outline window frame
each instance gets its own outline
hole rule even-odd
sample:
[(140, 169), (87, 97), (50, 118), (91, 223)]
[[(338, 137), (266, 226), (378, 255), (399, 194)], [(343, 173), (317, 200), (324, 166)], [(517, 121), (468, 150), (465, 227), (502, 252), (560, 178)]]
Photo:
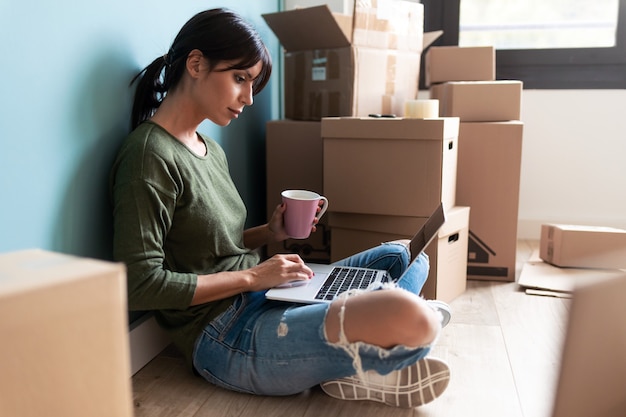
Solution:
[[(619, 0), (616, 45), (611, 48), (534, 49), (512, 50), (496, 50), (496, 79), (523, 80), (525, 89), (626, 89), (626, 0)], [(460, 0), (422, 0), (425, 15), (424, 24), (424, 31), (444, 30), (444, 35), (432, 44), (438, 46), (451, 45), (458, 45), (459, 39), (460, 5)], [(422, 71), (420, 86), (424, 88)]]

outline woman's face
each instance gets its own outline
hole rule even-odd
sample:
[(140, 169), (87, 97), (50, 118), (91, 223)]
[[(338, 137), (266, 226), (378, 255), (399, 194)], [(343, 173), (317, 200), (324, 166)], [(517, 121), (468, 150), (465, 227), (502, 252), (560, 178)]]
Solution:
[(235, 69), (229, 69), (234, 63), (226, 61), (218, 63), (211, 71), (208, 65), (208, 61), (204, 60), (204, 75), (200, 77), (194, 90), (199, 108), (205, 118), (220, 126), (226, 126), (234, 119), (238, 118), (245, 106), (253, 105), (253, 82), (262, 69), (262, 62), (259, 62), (252, 67), (243, 70)]

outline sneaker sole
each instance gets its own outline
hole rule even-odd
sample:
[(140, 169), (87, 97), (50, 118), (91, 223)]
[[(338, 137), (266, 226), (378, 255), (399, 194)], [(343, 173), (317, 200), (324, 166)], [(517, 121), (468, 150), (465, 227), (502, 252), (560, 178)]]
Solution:
[(321, 384), (323, 391), (330, 396), (341, 400), (373, 401), (400, 408), (412, 408), (429, 403), (441, 395), (448, 386), (450, 378), (450, 371), (447, 363), (435, 358), (425, 358), (410, 366), (384, 376), (372, 371), (365, 372), (368, 381), (362, 381), (356, 376), (330, 381)]

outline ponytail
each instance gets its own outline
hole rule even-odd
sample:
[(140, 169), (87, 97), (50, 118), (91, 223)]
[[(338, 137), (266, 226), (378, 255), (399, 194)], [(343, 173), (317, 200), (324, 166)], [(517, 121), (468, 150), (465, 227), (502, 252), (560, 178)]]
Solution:
[(131, 125), (132, 129), (136, 128), (140, 123), (150, 118), (160, 105), (165, 93), (167, 90), (164, 80), (163, 73), (167, 66), (165, 57), (160, 57), (156, 59), (133, 78), (130, 84), (137, 83), (131, 116)]

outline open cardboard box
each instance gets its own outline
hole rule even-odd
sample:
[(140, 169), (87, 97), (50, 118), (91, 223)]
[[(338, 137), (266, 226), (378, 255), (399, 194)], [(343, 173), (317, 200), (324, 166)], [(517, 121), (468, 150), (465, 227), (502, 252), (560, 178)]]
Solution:
[(439, 37), (443, 32), (434, 32), (425, 36), (423, 32), (423, 4), (400, 0), (382, 2), (355, 2), (353, 15), (334, 13), (325, 5), (262, 15), (285, 49), (284, 62), (284, 88), (285, 118), (297, 120), (319, 120), (324, 117), (347, 116), (366, 116), (373, 113), (403, 115), (404, 101), (417, 98), (421, 55), (423, 49)]

